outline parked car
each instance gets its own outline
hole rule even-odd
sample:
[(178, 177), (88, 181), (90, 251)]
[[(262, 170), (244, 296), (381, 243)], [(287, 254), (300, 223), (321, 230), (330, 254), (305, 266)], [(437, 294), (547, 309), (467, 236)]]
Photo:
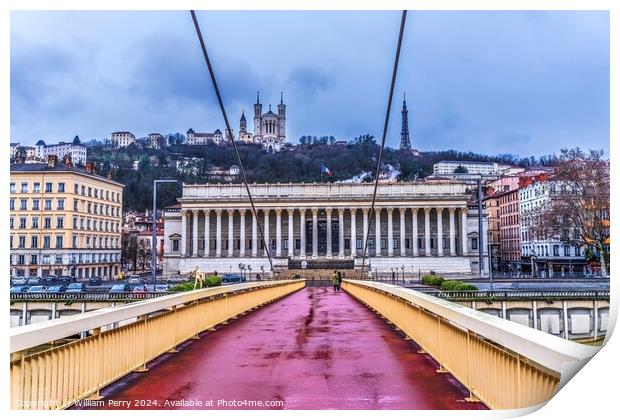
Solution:
[(88, 282), (88, 284), (91, 286), (98, 286), (102, 285), (103, 282), (101, 277), (95, 276), (91, 276)]
[(166, 284), (157, 284), (155, 287), (155, 291), (158, 292), (167, 292), (170, 287), (170, 285)]
[(238, 274), (227, 274), (223, 276), (221, 282), (224, 283), (231, 283), (242, 282), (243, 280), (243, 278)]
[(117, 285), (113, 285), (109, 291), (109, 293), (126, 293), (131, 291), (131, 286), (128, 284), (115, 284)]
[(141, 296), (143, 297), (147, 292), (147, 290), (146, 285), (143, 285), (139, 286), (135, 286), (133, 289), (132, 293), (136, 296)]
[(43, 286), (38, 285), (36, 286), (32, 286), (26, 291), (29, 293), (41, 293), (46, 292), (46, 288)]
[(76, 277), (74, 276), (62, 276), (58, 278), (58, 284), (69, 285), (75, 283), (76, 283)]
[(13, 285), (26, 285), (27, 281), (27, 280), (25, 277), (21, 276), (15, 276), (11, 281)]
[(70, 283), (66, 290), (67, 293), (81, 293), (86, 291), (86, 288), (84, 283)]
[(180, 282), (183, 280), (179, 274), (176, 274), (169, 276), (167, 280), (169, 282), (175, 283)]
[(128, 282), (130, 284), (139, 284), (143, 282), (143, 278), (140, 275), (134, 274), (129, 277)]
[(28, 286), (12, 286), (10, 289), (10, 293), (24, 293), (28, 290)]
[(62, 293), (66, 292), (67, 288), (66, 286), (62, 285), (53, 285), (55, 286), (50, 286), (47, 290), (48, 293)]
[(33, 286), (40, 285), (41, 282), (40, 282), (38, 278), (28, 278), (26, 284), (29, 286)]
[(49, 285), (56, 284), (58, 280), (59, 279), (55, 276), (51, 275), (43, 278), (43, 283), (46, 284), (51, 284)]

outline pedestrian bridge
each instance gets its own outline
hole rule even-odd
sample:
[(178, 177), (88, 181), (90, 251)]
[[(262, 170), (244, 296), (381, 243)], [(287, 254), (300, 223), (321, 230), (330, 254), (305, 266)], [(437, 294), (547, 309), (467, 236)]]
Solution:
[[(233, 408), (338, 409), (458, 409), (519, 408), (545, 403), (569, 376), (595, 354), (599, 347), (582, 345), (448, 301), (397, 286), (364, 281), (345, 280), (339, 293), (325, 287), (305, 287), (304, 279), (232, 285), (181, 293), (99, 310), (11, 329), (11, 404), (14, 409), (105, 408), (210, 408), (208, 400), (220, 407), (218, 401), (251, 401), (254, 405)], [(143, 406), (129, 405), (136, 401), (147, 401)]]

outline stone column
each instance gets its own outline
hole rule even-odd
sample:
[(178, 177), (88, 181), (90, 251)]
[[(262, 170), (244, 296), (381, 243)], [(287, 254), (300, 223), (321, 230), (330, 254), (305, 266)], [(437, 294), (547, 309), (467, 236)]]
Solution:
[(192, 229), (192, 256), (197, 258), (198, 254), (198, 222), (199, 212), (197, 211), (193, 211), (192, 224), (193, 222)]
[(182, 220), (181, 221), (181, 230), (182, 234), (181, 243), (181, 256), (186, 258), (187, 254), (187, 242), (188, 238), (187, 225), (187, 211), (181, 211)]
[(332, 209), (327, 207), (326, 212), (326, 219), (327, 223), (326, 234), (326, 258), (332, 258), (332, 223), (331, 219)]
[(245, 256), (246, 243), (245, 232), (246, 234), (245, 221), (246, 210), (244, 209), (240, 209), (240, 247), (239, 254), (240, 258)]
[(302, 259), (306, 257), (306, 222), (305, 218), (306, 214), (306, 210), (304, 209), (299, 209), (300, 213), (300, 258), (303, 258)]
[(376, 256), (381, 256), (381, 242), (380, 244), (381, 236), (381, 228), (380, 217), (381, 209), (375, 209), (375, 246)]
[(289, 209), (287, 210), (288, 216), (288, 245), (287, 256), (292, 257), (294, 254), (294, 226), (293, 222), (294, 216), (294, 211), (293, 209)]
[(430, 213), (431, 209), (430, 208), (426, 208), (424, 209), (425, 217), (425, 256), (430, 256), (431, 254), (431, 247), (430, 226)]
[[(362, 211), (363, 211), (363, 247), (367, 246), (366, 245), (369, 226), (369, 216), (368, 218), (369, 213), (369, 209), (364, 208)], [(366, 251), (369, 255), (370, 250), (366, 250)]]
[(467, 231), (467, 207), (463, 207), (460, 211), (461, 211), (461, 238), (462, 246), (461, 244), (462, 250), (462, 255), (466, 255), (468, 254)]
[(350, 253), (351, 257), (355, 257), (356, 255), (356, 215), (357, 209), (355, 208), (351, 208), (350, 211), (350, 222), (351, 226), (350, 239)]
[(412, 239), (413, 243), (412, 244), (413, 256), (418, 256), (419, 254), (418, 241), (418, 219), (417, 215), (418, 211), (418, 208), (412, 208)]
[(449, 241), (450, 253), (451, 257), (456, 255), (455, 248), (455, 208), (450, 208), (449, 211)]
[(400, 255), (402, 256), (406, 256), (405, 225), (405, 218), (406, 208), (400, 208)]
[(269, 220), (270, 210), (265, 208), (264, 213), (264, 228), (263, 232), (265, 245), (264, 256), (267, 256), (270, 244), (269, 233), (270, 235), (269, 228)]
[(210, 210), (206, 209), (205, 211), (204, 209), (205, 216), (204, 237), (204, 257), (209, 257), (210, 249)]
[(257, 257), (258, 247), (257, 221), (257, 217), (254, 217), (254, 215), (252, 212), (252, 257)]
[(339, 251), (338, 256), (340, 259), (344, 258), (344, 251), (345, 253), (344, 246), (344, 209), (338, 209), (339, 221)]
[(312, 208), (312, 257), (314, 258), (318, 258), (318, 209), (314, 208), (313, 210)]
[(217, 257), (221, 257), (222, 239), (221, 218), (221, 216), (222, 210), (218, 209), (214, 212), (216, 212), (216, 252), (215, 256)]
[(233, 256), (234, 248), (234, 223), (233, 225), (234, 217), (234, 210), (228, 210), (228, 249), (227, 254), (228, 258)]
[(388, 256), (393, 256), (394, 254), (393, 221), (393, 210), (394, 209), (391, 208), (387, 209), (388, 217)]
[(276, 209), (276, 257), (281, 257), (281, 247), (282, 249), (281, 242), (281, 216), (282, 210), (280, 209)]
[(443, 208), (438, 208), (436, 209), (437, 221), (437, 242), (438, 256), (443, 256), (443, 220), (442, 216), (443, 212)]

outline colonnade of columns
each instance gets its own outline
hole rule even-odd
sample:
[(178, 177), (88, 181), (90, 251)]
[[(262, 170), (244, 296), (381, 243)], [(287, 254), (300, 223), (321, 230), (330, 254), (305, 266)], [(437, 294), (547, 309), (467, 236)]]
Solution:
[[(406, 208), (376, 208), (373, 221), (369, 214), (369, 209), (339, 208), (282, 209), (258, 209), (264, 238), (269, 238), (268, 245), (273, 257), (301, 257), (351, 258), (363, 255), (362, 250), (370, 222), (374, 227), (370, 237), (367, 255), (394, 257), (402, 256), (448, 256), (467, 255), (467, 207), (410, 207)], [(266, 257), (266, 251), (261, 243), (256, 219), (248, 209), (182, 210), (181, 215), (181, 255), (194, 257), (203, 256), (228, 257), (239, 256)], [(326, 223), (325, 253), (319, 256), (319, 222)], [(225, 212), (227, 217), (227, 246), (223, 253), (222, 216)], [(246, 214), (251, 220), (251, 241), (246, 241)], [(337, 221), (337, 249), (333, 249), (332, 226)], [(358, 236), (358, 218), (360, 211), (362, 218), (362, 234)], [(444, 227), (445, 213), (447, 213), (447, 237), (444, 237)], [(272, 214), (275, 215), (275, 236), (271, 229)], [(211, 223), (215, 218), (215, 236), (211, 235)], [(283, 219), (287, 223), (288, 232), (282, 232)], [(387, 215), (387, 233), (382, 224)], [(348, 222), (349, 231), (345, 233), (345, 216)], [(307, 230), (311, 234), (310, 242), (306, 238)], [(203, 225), (203, 232), (199, 232), (199, 225)], [(235, 225), (240, 228), (235, 236)], [(398, 236), (393, 232), (398, 225)], [(214, 240), (214, 253), (210, 250)], [(307, 227), (307, 220), (311, 221), (311, 226)], [(460, 240), (457, 247), (457, 235)]]

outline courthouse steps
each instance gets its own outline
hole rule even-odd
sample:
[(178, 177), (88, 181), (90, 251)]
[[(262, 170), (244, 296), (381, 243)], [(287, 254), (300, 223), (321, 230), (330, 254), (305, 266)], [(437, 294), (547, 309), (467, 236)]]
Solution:
[[(452, 256), (448, 257), (368, 257), (365, 263), (366, 271), (369, 263), (372, 273), (384, 276), (397, 270), (401, 277), (403, 266), (406, 278), (412, 277), (417, 278), (419, 274), (424, 275), (433, 271), (447, 278), (457, 278), (470, 277), (473, 273), (477, 274), (477, 266), (473, 268), (469, 257)], [(269, 260), (265, 257), (223, 257), (213, 258), (195, 257), (190, 259), (181, 259), (179, 269), (181, 273), (188, 273), (198, 268), (201, 272), (210, 273), (216, 272), (220, 274), (233, 273), (240, 273), (239, 263), (251, 267), (252, 280), (258, 274), (268, 274), (270, 270)], [(318, 259), (307, 258), (306, 270), (301, 269), (300, 260), (291, 260), (284, 258), (273, 258), (275, 272), (299, 273), (303, 277), (310, 278), (313, 273), (325, 277), (326, 273), (331, 273), (335, 270), (347, 272), (360, 270), (362, 265), (362, 259), (358, 257), (354, 261), (354, 267), (352, 260), (326, 259), (322, 258)]]
[[(376, 258), (372, 257), (365, 262), (366, 268), (370, 264), (371, 271), (380, 275), (391, 274), (392, 270), (397, 270), (402, 276), (402, 268), (404, 267), (405, 277), (410, 277), (413, 273), (416, 278), (420, 272), (423, 275), (433, 271), (441, 275), (449, 277), (472, 276), (472, 266), (468, 257), (453, 256), (451, 257), (382, 257)], [(356, 269), (361, 268), (362, 262), (362, 258), (355, 258), (355, 265)]]

